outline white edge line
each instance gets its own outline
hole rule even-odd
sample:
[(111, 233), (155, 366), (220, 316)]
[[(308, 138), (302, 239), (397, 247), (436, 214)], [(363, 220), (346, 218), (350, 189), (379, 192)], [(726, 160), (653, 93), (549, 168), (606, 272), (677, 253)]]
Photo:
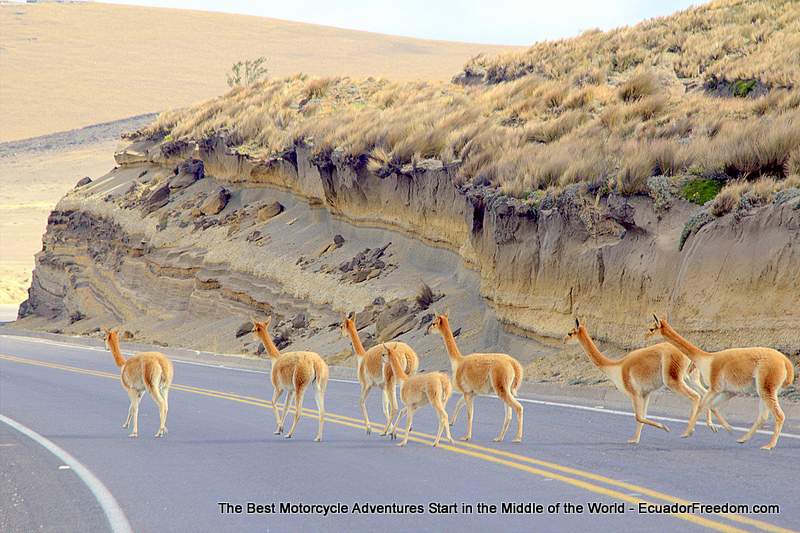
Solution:
[[(531, 399), (521, 397), (516, 398), (521, 402), (553, 407), (569, 408), (579, 410), (623, 416), (634, 417), (633, 413), (619, 410), (594, 407), (576, 404)], [(78, 345), (38, 338), (9, 335), (0, 335), (0, 336), (30, 342), (64, 346), (69, 348), (88, 349), (94, 351), (107, 351), (97, 347)], [(231, 367), (220, 364), (214, 364), (191, 361), (171, 357), (171, 360), (178, 363), (215, 368), (233, 371), (269, 375), (269, 372), (257, 370)], [(677, 423), (688, 423), (688, 419), (652, 415), (648, 418)], [(330, 378), (329, 381), (356, 384), (360, 383), (355, 380)], [(800, 435), (782, 432), (781, 437), (800, 439)], [(731, 426), (734, 430), (747, 432), (750, 428), (739, 426)], [(770, 435), (773, 431), (760, 429), (756, 433)], [(122, 351), (127, 355), (131, 355), (136, 352), (128, 351)], [(485, 397), (498, 398), (494, 395), (479, 395)]]
[(112, 531), (116, 533), (132, 533), (131, 527), (124, 513), (116, 500), (110, 492), (96, 476), (81, 463), (67, 452), (48, 439), (18, 422), (0, 413), (0, 421), (26, 436), (46, 449), (68, 466), (84, 483), (89, 489), (102, 509), (108, 521)]

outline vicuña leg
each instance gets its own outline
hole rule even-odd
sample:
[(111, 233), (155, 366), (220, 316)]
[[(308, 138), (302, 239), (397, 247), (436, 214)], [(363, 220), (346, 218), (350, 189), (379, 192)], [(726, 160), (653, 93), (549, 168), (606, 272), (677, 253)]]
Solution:
[[(700, 408), (701, 398), (700, 394), (690, 387), (682, 380), (669, 378), (669, 381), (666, 382), (669, 388), (675, 392), (686, 397), (691, 401), (692, 405), (689, 418), (691, 419)], [(718, 431), (711, 420), (711, 411), (707, 409), (708, 416), (707, 423), (713, 432)], [(687, 430), (681, 436), (685, 438), (690, 435)], [(641, 433), (641, 427), (637, 427), (637, 433)]]
[(692, 414), (689, 420), (685, 433), (687, 437), (693, 434), (699, 414), (712, 406), (714, 399), (721, 393), (710, 387), (706, 392), (701, 401), (700, 408)]
[(287, 391), (286, 401), (284, 402), (283, 409), (280, 422), (280, 427), (282, 431), (285, 427), (285, 422), (294, 398), (295, 391), (291, 389)]
[(474, 410), (474, 393), (465, 393), (462, 397), (466, 405), (467, 417), (467, 431), (465, 435), (461, 440), (464, 441), (469, 441), (472, 437), (473, 420)]
[(446, 431), (446, 435), (449, 442), (452, 444), (453, 440), (450, 433), (448, 416), (440, 398), (435, 398), (432, 404), (438, 415), (439, 419), (439, 423), (437, 435), (433, 445), (434, 447), (438, 445), (443, 431)]
[(740, 443), (745, 443), (750, 440), (755, 433), (761, 428), (768, 418), (770, 412), (766, 404), (763, 400), (760, 400), (759, 405), (759, 413), (751, 428), (740, 438), (736, 441)]
[(160, 422), (158, 431), (155, 433), (155, 437), (164, 437), (166, 433), (166, 425), (167, 409), (166, 402), (160, 392), (160, 387), (156, 386), (151, 388), (150, 393), (158, 407)]
[(458, 399), (455, 407), (454, 412), (449, 424), (452, 428), (453, 427), (461, 411), (465, 405), (465, 401), (463, 396)]
[(294, 391), (295, 403), (295, 412), (292, 424), (290, 429), (285, 438), (291, 438), (293, 435), (296, 428), (298, 422), (302, 414), (302, 409), (306, 386), (301, 389), (297, 389)]
[(143, 389), (142, 391), (135, 391), (135, 395), (131, 397), (131, 410), (132, 408), (131, 418), (133, 423), (133, 427), (130, 433), (129, 432), (129, 437), (134, 438), (138, 437), (138, 414), (140, 401), (144, 393)]
[(396, 439), (397, 427), (399, 426), (401, 418), (407, 413), (407, 406), (403, 406), (399, 411), (396, 418), (393, 422), (392, 427), (390, 434), (390, 439), (395, 440)]
[(785, 417), (784, 413), (778, 402), (776, 389), (772, 391), (762, 399), (766, 404), (768, 408), (772, 413), (775, 421), (775, 425), (773, 435), (769, 443), (761, 447), (761, 449), (768, 450), (773, 449), (776, 445), (781, 432)]
[(655, 427), (663, 430), (669, 432), (668, 426), (651, 420), (646, 417), (647, 398), (641, 396), (635, 393), (632, 397), (634, 404), (634, 408), (637, 422)]
[(325, 409), (324, 404), (324, 398), (325, 392), (318, 384), (315, 388), (315, 398), (318, 411), (319, 414), (318, 431), (315, 441), (319, 443), (322, 439), (324, 422)]
[(161, 389), (162, 397), (164, 398), (166, 415), (165, 417), (164, 434), (168, 433), (166, 422), (166, 417), (168, 416), (169, 406), (169, 399), (168, 401), (170, 384), (166, 384), (162, 383)]
[(717, 396), (709, 407), (708, 411), (710, 411), (717, 419), (727, 432), (731, 433), (733, 429), (728, 422), (723, 416), (719, 410), (719, 408), (732, 398), (735, 394), (731, 392), (722, 392)]
[(517, 432), (512, 442), (521, 442), (523, 433), (523, 407), (517, 399), (510, 393), (508, 389), (504, 387), (497, 393), (500, 398), (510, 409), (507, 409), (506, 414), (507, 423), (504, 421), (504, 427), (496, 440), (498, 441), (502, 441), (505, 435), (505, 430), (507, 430), (511, 420), (511, 408), (513, 409), (517, 416)]
[(503, 403), (504, 411), (504, 420), (500, 432), (498, 436), (494, 438), (494, 442), (502, 442), (510, 425), (512, 417), (512, 410), (510, 405)]
[(403, 447), (407, 444), (410, 434), (411, 430), (411, 426), (413, 422), (413, 416), (415, 409), (416, 411), (416, 406), (410, 405), (406, 407), (406, 412), (407, 420), (406, 433), (404, 438), (402, 442), (397, 445)]
[(393, 378), (390, 383), (386, 384), (385, 387), (384, 401), (389, 403), (388, 404), (389, 409), (385, 413), (387, 417), (387, 422), (386, 426), (381, 434), (382, 436), (388, 434), (391, 429), (392, 422), (398, 411), (398, 405), (396, 393), (396, 380)]
[(133, 415), (134, 410), (134, 406), (140, 399), (143, 392), (136, 391), (135, 389), (126, 389), (127, 394), (128, 392), (130, 402), (128, 414), (125, 422), (123, 423), (122, 428), (127, 429), (130, 425)]
[[(279, 400), (284, 391), (276, 386), (273, 394), (272, 401), (272, 405), (275, 417), (276, 423), (276, 428), (274, 432), (275, 435), (281, 434), (283, 430), (282, 419), (280, 412), (279, 405)], [(287, 401), (288, 399), (288, 391), (287, 393)]]
[(368, 435), (371, 434), (371, 426), (366, 405), (366, 400), (370, 391), (372, 387), (371, 385), (367, 385), (362, 387), (359, 403), (361, 408), (362, 414), (365, 424), (366, 428), (366, 432)]

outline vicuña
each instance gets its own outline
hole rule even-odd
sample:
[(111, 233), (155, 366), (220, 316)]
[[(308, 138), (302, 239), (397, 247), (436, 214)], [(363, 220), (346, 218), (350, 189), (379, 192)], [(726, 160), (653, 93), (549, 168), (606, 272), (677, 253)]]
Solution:
[(449, 442), (454, 443), (449, 428), (448, 416), (445, 409), (446, 404), (452, 392), (452, 387), (449, 377), (444, 372), (427, 372), (410, 376), (403, 369), (400, 355), (388, 343), (383, 346), (381, 357), (383, 361), (391, 365), (394, 373), (401, 382), (400, 395), (404, 405), (393, 425), (391, 436), (396, 439), (397, 426), (404, 413), (407, 418), (406, 434), (399, 446), (406, 446), (412, 427), (414, 413), (419, 407), (430, 404), (436, 412), (439, 420), (437, 435), (432, 446), (437, 446), (444, 431)]
[[(350, 313), (342, 322), (340, 329), (343, 336), (349, 336), (358, 359), (357, 376), (362, 389), (359, 402), (366, 427), (367, 434), (371, 434), (371, 429), (366, 402), (369, 393), (373, 387), (381, 387), (383, 394), (383, 409), (386, 420), (386, 425), (381, 435), (385, 435), (391, 430), (390, 426), (398, 411), (396, 392), (397, 379), (390, 364), (382, 362), (382, 356), (383, 348), (379, 345), (366, 350), (361, 342), (355, 323), (355, 313)], [(408, 375), (415, 374), (419, 365), (419, 361), (415, 352), (408, 344), (401, 342), (386, 342), (399, 355), (401, 362), (401, 366)]]
[(505, 403), (505, 418), (499, 434), (494, 440), (498, 442), (503, 440), (508, 429), (512, 418), (512, 409), (516, 411), (518, 423), (514, 442), (521, 442), (523, 433), (523, 407), (515, 397), (523, 376), (522, 365), (510, 355), (501, 353), (475, 353), (463, 356), (457, 346), (449, 324), (447, 313), (435, 316), (427, 331), (437, 331), (442, 335), (451, 363), (455, 387), (463, 394), (457, 403), (453, 417), (453, 424), (462, 406), (467, 405), (467, 433), (461, 440), (468, 441), (472, 438), (473, 415), (473, 403), (475, 395), (493, 392)]
[[(576, 340), (580, 343), (590, 360), (604, 373), (620, 392), (627, 395), (631, 400), (637, 423), (634, 435), (628, 442), (634, 444), (639, 443), (642, 429), (645, 424), (669, 431), (666, 425), (647, 419), (647, 413), (651, 393), (665, 385), (674, 392), (688, 398), (692, 405), (691, 416), (699, 409), (701, 396), (687, 384), (688, 370), (692, 362), (676, 348), (667, 342), (657, 344), (632, 351), (625, 356), (616, 360), (606, 357), (597, 347), (591, 338), (585, 326), (576, 318), (574, 327), (565, 337), (564, 342)], [(716, 412), (714, 413), (726, 429), (730, 431), (730, 427), (725, 419)], [(709, 410), (707, 422), (710, 428), (716, 432)], [(704, 394), (705, 390), (697, 379), (693, 385)], [(696, 371), (694, 376), (698, 378)]]
[[(285, 438), (292, 438), (299, 419), (302, 415), (302, 409), (305, 391), (310, 384), (314, 383), (315, 393), (315, 398), (318, 410), (318, 431), (314, 440), (318, 442), (322, 440), (325, 410), (324, 399), (329, 373), (328, 365), (317, 353), (306, 351), (298, 351), (281, 354), (275, 345), (268, 331), (268, 327), (271, 321), (271, 316), (264, 322), (259, 322), (253, 319), (254, 331), (264, 345), (272, 361), (271, 374), (271, 379), (274, 389), (272, 403), (276, 421), (275, 435), (281, 434), (284, 430), (284, 422), (293, 397), (295, 404), (295, 415), (290, 429)], [(279, 412), (278, 402), (285, 389), (287, 393), (283, 414)]]
[[(766, 421), (771, 411), (775, 419), (775, 426), (771, 441), (761, 448), (769, 450), (776, 446), (786, 416), (778, 403), (778, 395), (782, 387), (787, 387), (794, 382), (794, 368), (788, 357), (776, 350), (764, 347), (735, 348), (714, 352), (705, 352), (678, 334), (665, 320), (654, 315), (654, 322), (648, 331), (648, 335), (659, 334), (689, 357), (699, 370), (709, 387), (701, 402), (701, 409), (707, 406), (716, 406), (726, 401), (736, 393), (748, 390), (755, 387), (760, 399), (759, 413), (753, 425), (737, 442), (746, 443)], [(687, 434), (692, 435), (697, 419), (697, 411), (690, 419)]]
[(138, 419), (139, 403), (146, 389), (159, 409), (160, 425), (154, 437), (164, 437), (167, 433), (166, 423), (168, 411), (168, 401), (169, 391), (173, 378), (173, 366), (171, 362), (164, 354), (157, 352), (143, 352), (137, 353), (126, 360), (120, 351), (118, 330), (104, 328), (106, 345), (113, 355), (116, 365), (121, 369), (120, 377), (123, 388), (127, 391), (130, 400), (130, 404), (127, 418), (122, 427), (127, 429), (133, 421), (133, 427), (128, 436), (133, 438), (138, 437)]

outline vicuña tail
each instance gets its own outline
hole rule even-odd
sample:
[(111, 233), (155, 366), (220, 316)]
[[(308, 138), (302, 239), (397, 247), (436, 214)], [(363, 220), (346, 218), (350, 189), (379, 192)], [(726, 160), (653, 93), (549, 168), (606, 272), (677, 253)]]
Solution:
[(787, 375), (784, 385), (785, 388), (793, 384), (795, 377), (794, 365), (787, 357), (785, 360)]

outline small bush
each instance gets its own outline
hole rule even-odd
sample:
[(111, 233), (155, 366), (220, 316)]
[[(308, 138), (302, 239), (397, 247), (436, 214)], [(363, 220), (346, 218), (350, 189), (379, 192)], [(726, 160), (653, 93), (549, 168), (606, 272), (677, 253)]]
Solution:
[(733, 83), (733, 95), (737, 97), (743, 98), (747, 96), (754, 89), (756, 85), (756, 80), (740, 80)]
[(239, 61), (231, 66), (231, 72), (227, 74), (227, 83), (229, 87), (248, 86), (267, 76), (268, 70), (264, 64), (268, 58), (262, 56), (253, 60)]
[(618, 95), (620, 99), (626, 102), (632, 102), (640, 100), (648, 96), (655, 94), (657, 86), (655, 76), (649, 72), (644, 72), (634, 76), (619, 86)]
[(698, 179), (688, 181), (680, 188), (680, 196), (689, 201), (701, 205), (717, 197), (721, 190), (723, 185), (719, 180), (705, 179)]
[(679, 242), (679, 250), (682, 250), (686, 242), (690, 236), (698, 232), (703, 227), (714, 220), (715, 218), (712, 214), (705, 210), (700, 210), (700, 211), (691, 216), (690, 217), (684, 226)]

